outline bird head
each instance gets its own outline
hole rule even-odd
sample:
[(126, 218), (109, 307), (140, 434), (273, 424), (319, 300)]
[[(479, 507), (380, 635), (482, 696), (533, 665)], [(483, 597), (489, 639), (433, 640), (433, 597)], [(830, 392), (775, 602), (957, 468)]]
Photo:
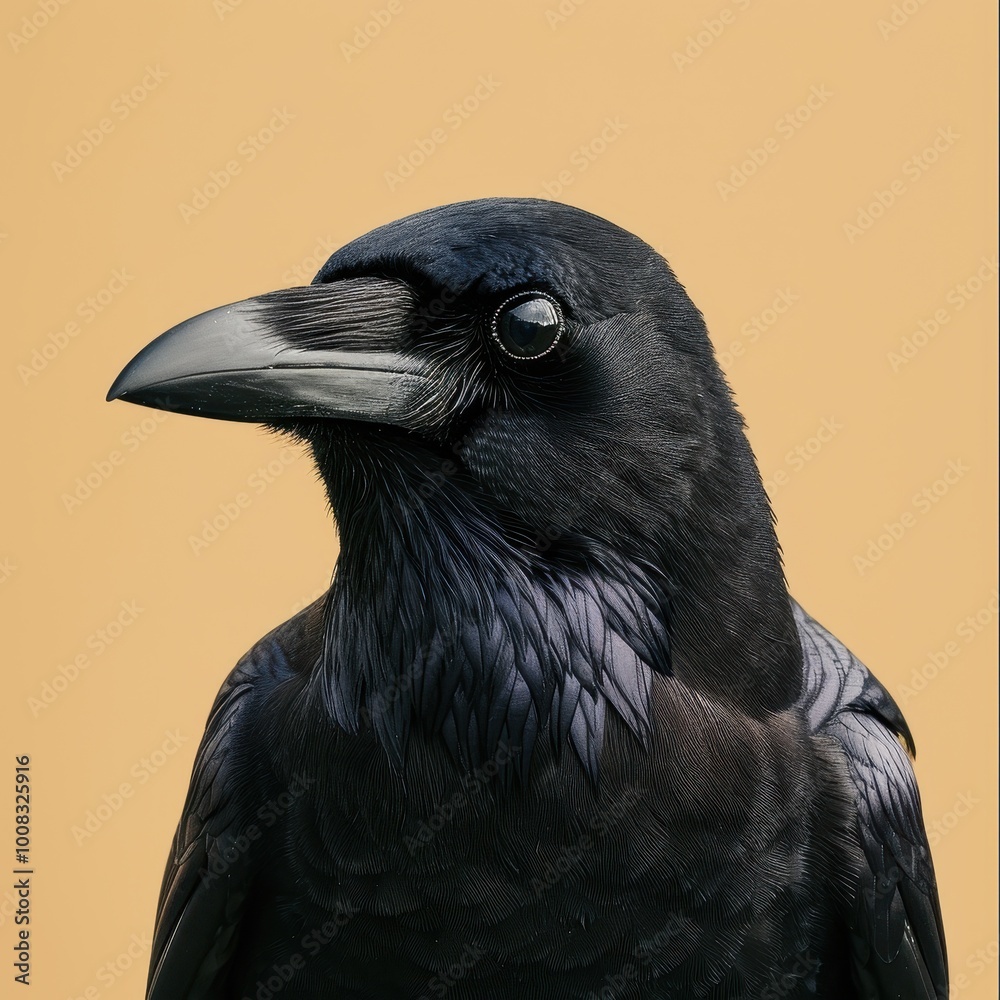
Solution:
[(800, 654), (767, 500), (742, 426), (699, 313), (665, 261), (643, 241), (607, 221), (569, 206), (541, 200), (497, 198), (440, 206), (378, 228), (333, 253), (310, 286), (285, 289), (209, 311), (172, 328), (140, 352), (114, 383), (108, 397), (191, 414), (263, 423), (309, 442), (340, 528), (341, 554), (327, 614), (326, 700), (340, 724), (357, 728), (366, 700), (410, 674), (408, 692), (374, 721), (388, 743), (398, 747), (414, 718), (442, 730), (460, 756), (479, 757), (503, 739), (525, 742), (547, 727), (573, 744), (586, 764), (595, 766), (607, 704), (640, 736), (651, 726), (650, 677), (657, 672), (757, 713), (781, 710), (799, 694)]

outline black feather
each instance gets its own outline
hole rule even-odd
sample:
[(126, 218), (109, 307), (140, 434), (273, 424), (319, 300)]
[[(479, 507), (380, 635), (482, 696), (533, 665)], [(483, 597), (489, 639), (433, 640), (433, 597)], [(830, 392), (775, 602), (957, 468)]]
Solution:
[[(385, 352), (413, 362), (426, 395), (404, 421), (294, 417), (271, 423), (309, 442), (340, 528), (342, 554), (328, 595), (254, 646), (225, 683), (210, 717), (161, 892), (150, 977), (150, 1000), (216, 1000), (278, 994), (282, 1000), (447, 996), (461, 998), (935, 998), (947, 997), (947, 962), (935, 880), (910, 758), (914, 742), (894, 701), (854, 656), (788, 598), (769, 506), (738, 414), (713, 356), (702, 318), (662, 258), (631, 234), (579, 210), (537, 200), (491, 199), (434, 209), (375, 230), (334, 254), (312, 286), (254, 300), (269, 342), (309, 351)], [(563, 311), (562, 340), (543, 357), (513, 360), (492, 337), (494, 313), (515, 294), (543, 293)]]

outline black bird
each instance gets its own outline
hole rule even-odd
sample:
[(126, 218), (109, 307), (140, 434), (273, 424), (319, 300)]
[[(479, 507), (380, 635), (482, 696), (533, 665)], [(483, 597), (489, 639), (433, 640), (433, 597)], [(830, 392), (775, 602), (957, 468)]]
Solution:
[(341, 553), (329, 593), (256, 644), (226, 680), (211, 712), (161, 890), (147, 995), (153, 1000), (375, 998), (946, 998), (946, 955), (936, 885), (911, 762), (912, 738), (898, 707), (865, 666), (788, 596), (766, 493), (701, 317), (664, 260), (637, 237), (591, 214), (546, 200), (488, 199), (435, 208), (379, 228), (335, 252), (310, 286), (277, 291), (207, 312), (170, 330), (140, 352), (114, 383), (108, 398), (217, 418), (260, 422), (309, 442), (340, 529)]

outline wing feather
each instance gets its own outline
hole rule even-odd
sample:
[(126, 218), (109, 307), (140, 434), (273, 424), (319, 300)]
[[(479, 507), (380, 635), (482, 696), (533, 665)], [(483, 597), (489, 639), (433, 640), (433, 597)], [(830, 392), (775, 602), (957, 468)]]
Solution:
[(259, 741), (266, 695), (287, 673), (287, 662), (273, 632), (244, 657), (226, 680), (215, 701), (196, 757), (186, 802), (172, 844), (160, 892), (147, 987), (147, 1000), (219, 1000), (223, 995), (228, 967), (237, 945), (240, 921), (252, 887), (259, 859), (267, 849), (264, 839), (248, 837), (259, 804), (274, 794), (269, 768), (253, 750)]
[(814, 731), (832, 737), (841, 747), (856, 794), (857, 832), (863, 858), (852, 911), (847, 916), (852, 941), (854, 977), (861, 997), (871, 1000), (905, 997), (909, 1000), (940, 1000), (948, 996), (947, 958), (936, 881), (922, 816), (921, 803), (909, 754), (914, 751), (912, 736), (898, 707), (880, 683), (843, 644), (796, 605), (794, 609), (804, 652), (804, 684), (800, 703)]

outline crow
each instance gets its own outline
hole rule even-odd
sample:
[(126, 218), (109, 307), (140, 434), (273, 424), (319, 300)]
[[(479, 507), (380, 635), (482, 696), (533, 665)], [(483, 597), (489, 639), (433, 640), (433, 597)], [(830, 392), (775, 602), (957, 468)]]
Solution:
[(369, 1000), (373, 998), (755, 998), (946, 998), (949, 985), (937, 888), (912, 765), (913, 740), (897, 704), (864, 665), (788, 595), (767, 494), (701, 316), (663, 258), (636, 236), (588, 212), (542, 199), (488, 198), (430, 209), (377, 228), (334, 252), (310, 285), (272, 292), (203, 313), (156, 338), (125, 367), (107, 397), (188, 414), (258, 423), (308, 443), (337, 522), (342, 547), (328, 593), (257, 643), (226, 679), (209, 716), (161, 889), (147, 990), (149, 1000)]

